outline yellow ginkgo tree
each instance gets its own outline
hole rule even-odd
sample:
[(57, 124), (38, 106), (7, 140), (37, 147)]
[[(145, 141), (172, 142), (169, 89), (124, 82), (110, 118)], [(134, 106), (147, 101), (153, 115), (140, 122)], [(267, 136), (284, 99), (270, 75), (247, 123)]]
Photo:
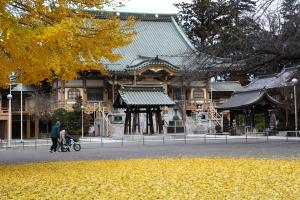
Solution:
[(63, 80), (68, 80), (76, 78), (79, 71), (85, 71), (96, 70), (103, 74), (107, 73), (102, 63), (105, 61), (115, 62), (123, 56), (114, 53), (114, 49), (127, 45), (131, 42), (134, 35), (134, 19), (128, 19), (125, 23), (120, 21), (117, 15), (105, 13), (105, 17), (96, 17), (91, 10), (103, 10), (103, 6), (118, 6), (123, 3), (112, 0), (0, 0), (0, 87), (6, 87), (9, 81), (8, 75), (12, 72), (18, 72), (17, 81), (30, 84), (37, 84), (45, 80), (51, 81), (55, 78), (59, 78)]

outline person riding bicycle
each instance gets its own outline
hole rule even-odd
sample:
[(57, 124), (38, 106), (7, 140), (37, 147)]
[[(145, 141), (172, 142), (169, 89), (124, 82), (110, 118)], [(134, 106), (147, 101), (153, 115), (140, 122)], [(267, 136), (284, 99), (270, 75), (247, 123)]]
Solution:
[(71, 145), (71, 139), (73, 139), (73, 135), (72, 137), (69, 133), (66, 133), (65, 136), (65, 140), (67, 145)]

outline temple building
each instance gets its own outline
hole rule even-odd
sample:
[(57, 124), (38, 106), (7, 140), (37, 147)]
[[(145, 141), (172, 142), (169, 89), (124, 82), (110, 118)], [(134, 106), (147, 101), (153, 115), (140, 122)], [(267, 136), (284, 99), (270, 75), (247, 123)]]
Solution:
[[(67, 110), (71, 110), (77, 96), (81, 96), (83, 100), (84, 109), (86, 113), (93, 113), (95, 110), (95, 105), (101, 107), (106, 115), (117, 111), (113, 108), (113, 104), (123, 86), (141, 86), (145, 87), (158, 86), (170, 99), (179, 108), (182, 118), (187, 117), (196, 110), (199, 104), (212, 115), (217, 111), (211, 109), (214, 104), (210, 101), (213, 99), (216, 105), (221, 103), (240, 87), (239, 83), (233, 82), (213, 84), (210, 83), (210, 78), (206, 71), (223, 71), (238, 70), (239, 66), (233, 64), (227, 59), (213, 57), (197, 51), (192, 44), (186, 35), (179, 26), (176, 20), (176, 15), (168, 14), (161, 14), (159, 15), (151, 14), (121, 13), (120, 19), (125, 20), (130, 16), (134, 16), (137, 20), (135, 29), (137, 33), (132, 42), (127, 47), (116, 49), (116, 53), (119, 53), (123, 55), (122, 59), (114, 63), (105, 62), (105, 65), (110, 75), (105, 76), (96, 72), (87, 72), (81, 73), (78, 80), (63, 81), (59, 80), (54, 81), (51, 85), (51, 105), (49, 109), (53, 111), (59, 108), (63, 108)], [(41, 127), (45, 126), (35, 118), (24, 117), (23, 125), (24, 132), (29, 131), (23, 135), (27, 138), (40, 137)], [(2, 97), (2, 109), (0, 106), (0, 127), (1, 133), (5, 133), (7, 128), (7, 103), (6, 98)], [(13, 108), (13, 121), (18, 121), (20, 113)], [(105, 14), (100, 12), (94, 12), (95, 18), (103, 18)], [(25, 98), (24, 115), (26, 115), (26, 101), (29, 105), (30, 97)], [(1, 134), (0, 138), (6, 138), (6, 134)], [(15, 139), (19, 134), (13, 134)], [(31, 119), (30, 123), (25, 120)]]

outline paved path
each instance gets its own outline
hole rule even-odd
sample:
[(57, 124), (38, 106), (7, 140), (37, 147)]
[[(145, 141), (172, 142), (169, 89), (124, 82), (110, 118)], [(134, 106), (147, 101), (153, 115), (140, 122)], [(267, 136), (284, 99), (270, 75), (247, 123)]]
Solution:
[(300, 141), (295, 142), (282, 142), (260, 143), (234, 143), (228, 144), (224, 143), (196, 144), (181, 144), (183, 143), (169, 144), (153, 143), (144, 145), (140, 144), (127, 144), (123, 146), (119, 144), (105, 144), (101, 147), (100, 144), (86, 143), (82, 143), (82, 149), (79, 153), (74, 151), (62, 153), (63, 152), (53, 153), (48, 153), (48, 146), (39, 146), (37, 149), (31, 148), (23, 150), (21, 149), (9, 149), (0, 151), (0, 164), (24, 163), (33, 162), (76, 160), (93, 160), (114, 159), (149, 158), (176, 157), (218, 157), (222, 156), (247, 157), (260, 157), (283, 158), (295, 157), (300, 158)]

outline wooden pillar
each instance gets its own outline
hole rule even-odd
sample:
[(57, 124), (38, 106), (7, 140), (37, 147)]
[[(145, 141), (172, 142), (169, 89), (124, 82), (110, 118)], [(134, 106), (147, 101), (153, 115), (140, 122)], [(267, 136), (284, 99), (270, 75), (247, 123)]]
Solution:
[(149, 118), (149, 111), (147, 107), (146, 112), (146, 134), (150, 133), (149, 132), (149, 128), (148, 130), (149, 126), (149, 122), (148, 124)]
[(158, 113), (156, 109), (154, 113), (155, 117), (155, 123), (156, 121), (155, 132), (158, 133), (159, 133), (159, 128), (158, 117)]
[(244, 118), (245, 126), (247, 126), (247, 110), (244, 110)]
[(131, 123), (132, 125), (131, 114), (132, 110), (130, 109), (129, 109), (129, 116), (128, 117), (129, 121), (129, 125), (128, 123), (129, 127), (129, 134), (131, 135), (132, 134), (132, 130)]
[(114, 102), (115, 98), (115, 76), (113, 76), (112, 90), (112, 102)]
[(233, 121), (235, 118), (235, 113), (232, 111), (230, 111), (230, 122), (229, 126), (231, 129), (233, 125)]
[[(289, 110), (287, 105), (285, 105), (285, 126), (288, 127), (289, 125)], [(286, 96), (290, 93), (288, 92), (289, 93), (285, 93), (285, 102), (289, 101), (288, 100), (288, 96)]]
[(285, 109), (285, 126), (288, 127), (289, 125), (289, 111), (287, 107)]
[(34, 122), (35, 126), (35, 139), (38, 139), (39, 137), (39, 120), (37, 117)]
[(141, 132), (140, 125), (140, 109), (138, 109), (138, 117), (137, 115), (138, 121), (138, 132), (140, 133)]
[(254, 110), (251, 110), (250, 117), (251, 115), (251, 130), (253, 133), (253, 130), (255, 126), (255, 114)]
[(31, 123), (30, 119), (27, 119), (26, 122), (26, 137), (28, 140), (31, 136), (30, 131), (31, 133)]
[(153, 112), (150, 108), (149, 117), (150, 129), (150, 133), (153, 134), (154, 134), (154, 130), (153, 117)]
[(264, 114), (265, 118), (265, 128), (269, 128), (270, 124), (270, 112), (269, 114), (268, 110), (265, 110)]
[(7, 139), (8, 127), (8, 120), (6, 120), (4, 121), (6, 122), (2, 121), (3, 122), (5, 123), (1, 123), (3, 124), (2, 129), (0, 129), (1, 133), (0, 131), (0, 139)]
[(125, 118), (124, 131), (124, 135), (128, 134), (128, 117), (129, 109), (127, 108), (126, 112), (125, 110), (126, 113)]
[(158, 120), (159, 134), (163, 133), (163, 126), (161, 113), (161, 109), (159, 108), (158, 107), (157, 116)]
[(86, 102), (88, 100), (87, 93), (87, 80), (85, 79), (82, 80), (83, 91), (82, 98), (83, 102)]
[(60, 92), (61, 100), (61, 104), (64, 105), (65, 103), (66, 98), (65, 95), (65, 81), (61, 81), (61, 88)]
[(138, 119), (137, 114), (137, 107), (134, 111), (133, 120), (133, 130), (132, 128), (134, 134), (135, 132), (136, 134), (137, 121), (137, 117)]
[(107, 87), (104, 87), (103, 90), (103, 100), (104, 102), (108, 102), (109, 100), (108, 96), (108, 92)]

